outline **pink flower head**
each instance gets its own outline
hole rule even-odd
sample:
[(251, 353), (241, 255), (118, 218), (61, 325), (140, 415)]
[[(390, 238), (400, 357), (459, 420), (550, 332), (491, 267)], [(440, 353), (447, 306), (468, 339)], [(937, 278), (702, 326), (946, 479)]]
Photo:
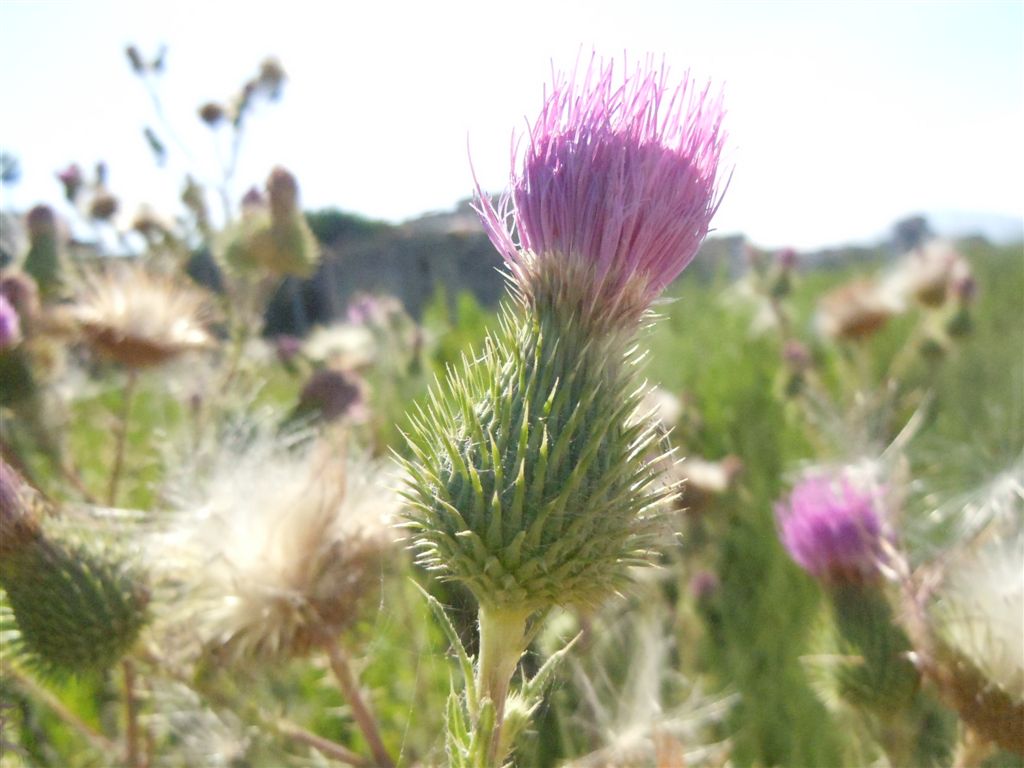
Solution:
[(4, 350), (17, 344), (21, 339), (21, 335), (20, 318), (14, 306), (10, 303), (5, 295), (0, 294), (0, 350)]
[(592, 59), (589, 67), (566, 78), (557, 76), (540, 114), (528, 132), (521, 170), (511, 174), (511, 188), (496, 206), (478, 189), (480, 214), (489, 237), (503, 257), (521, 294), (532, 302), (576, 300), (584, 317), (612, 317), (612, 322), (627, 323), (638, 318), (695, 256), (719, 203), (717, 176), (723, 141), (721, 100), (685, 76), (682, 81), (671, 80), (666, 67), (655, 68), (650, 60), (618, 83), (613, 64)]
[(775, 509), (781, 541), (794, 561), (812, 575), (827, 582), (868, 582), (879, 574), (878, 567), (883, 558), (884, 523), (879, 501), (879, 489), (868, 483), (857, 483), (847, 472), (807, 474), (794, 488), (788, 500), (778, 503)]

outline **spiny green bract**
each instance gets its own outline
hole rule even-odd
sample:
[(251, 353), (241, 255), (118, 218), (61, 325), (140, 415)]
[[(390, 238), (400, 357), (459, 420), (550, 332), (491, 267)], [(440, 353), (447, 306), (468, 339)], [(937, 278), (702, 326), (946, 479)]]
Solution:
[(487, 338), (483, 355), (450, 372), (445, 392), (432, 391), (430, 403), (416, 414), (409, 440), (416, 459), (408, 462), (407, 516), (421, 564), (447, 578), (463, 582), (484, 606), (539, 609), (557, 605), (594, 606), (624, 585), (630, 565), (646, 564), (660, 502), (675, 493), (657, 482), (659, 476), (647, 460), (658, 438), (657, 427), (634, 418), (643, 390), (634, 377), (638, 358), (617, 339), (587, 337), (547, 313), (506, 311), (498, 331)]
[(15, 552), (5, 554), (0, 561), (0, 582), (17, 625), (17, 631), (10, 639), (13, 648), (42, 673), (57, 676), (106, 669), (118, 660), (133, 644), (146, 620), (149, 596), (136, 571), (111, 554), (95, 552), (80, 543), (71, 543), (41, 536)]
[(875, 587), (858, 585), (840, 585), (831, 590), (831, 594), (840, 654), (845, 661), (838, 666), (837, 675), (842, 695), (853, 704), (889, 716), (910, 707), (919, 686), (919, 673), (909, 657), (911, 646), (903, 631), (894, 623), (893, 613), (884, 595)]

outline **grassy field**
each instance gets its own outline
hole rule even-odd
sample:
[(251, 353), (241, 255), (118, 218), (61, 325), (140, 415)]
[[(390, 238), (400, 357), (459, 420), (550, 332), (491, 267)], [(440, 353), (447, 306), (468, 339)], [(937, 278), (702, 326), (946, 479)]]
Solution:
[[(828, 269), (797, 269), (785, 305), (790, 339), (800, 339), (811, 353), (816, 396), (788, 394), (781, 332), (754, 328), (758, 305), (742, 297), (723, 272), (682, 277), (640, 343), (651, 351), (644, 372), (649, 382), (680, 398), (682, 409), (670, 439), (680, 455), (716, 461), (735, 456), (743, 465), (729, 489), (673, 513), (656, 569), (639, 574), (635, 590), (590, 616), (554, 615), (538, 636), (523, 666), (533, 671), (565, 639), (585, 629), (515, 753), (517, 766), (652, 764), (646, 756), (629, 763), (630, 744), (655, 746), (661, 765), (826, 766), (881, 764), (874, 726), (838, 703), (816, 658), (827, 639), (827, 602), (820, 586), (792, 562), (778, 539), (773, 509), (794, 471), (807, 464), (852, 462), (889, 445), (915, 413), (920, 425), (904, 451), (912, 480), (903, 511), (913, 555), (923, 557), (951, 533), (918, 524), (928, 513), (1011, 465), (1024, 451), (1024, 256), (1020, 245), (1000, 247), (970, 240), (960, 245), (978, 283), (970, 333), (937, 350), (927, 346), (923, 310), (912, 309), (863, 342), (835, 345), (814, 332), (817, 301), (828, 290), (883, 263)], [(107, 497), (127, 374), (71, 348), (60, 393), (63, 412), (45, 404), (39, 412), (58, 421), (59, 452), (77, 475), (79, 488), (57, 473), (22, 404), (5, 412), (6, 436), (46, 495), (77, 508), (88, 498), (160, 517), (166, 511), (186, 456), (214, 435), (252, 420), (283, 424), (298, 405), (308, 371), (291, 369), (254, 340), (224, 390), (221, 368), (195, 360), (141, 374), (127, 424), (123, 476), (116, 498)], [(271, 727), (283, 718), (364, 755), (368, 747), (318, 655), (236, 675), (210, 668), (194, 690), (146, 665), (146, 635), (140, 647), (142, 720), (158, 765), (327, 765), (327, 758)], [(449, 682), (460, 680), (447, 640), (415, 584), (420, 584), (446, 605), (470, 653), (475, 648), (473, 603), (460, 589), (428, 578), (398, 548), (380, 568), (380, 594), (344, 638), (376, 712), (385, 743), (404, 765), (442, 765)], [(407, 318), (392, 336), (376, 336), (377, 357), (360, 371), (370, 414), (349, 429), (356, 443), (378, 458), (407, 451), (401, 434), (414, 402), (423, 402), (430, 382), (463, 354), (477, 350), (496, 317), (464, 294), (450, 308), (442, 295), (429, 307), (419, 329)], [(82, 720), (85, 730), (120, 738), (119, 673), (44, 681), (17, 661), (4, 660), (15, 671), (0, 683), (6, 741), (1, 765), (104, 766), (115, 763), (69, 724), (69, 716)], [(956, 735), (956, 717), (929, 699), (915, 754), (923, 766), (949, 764)], [(996, 752), (986, 765), (1021, 766), (1022, 759)], [(411, 353), (406, 331), (420, 334)], [(213, 411), (220, 429), (202, 422)], [(696, 591), (699, 576), (713, 586)]]

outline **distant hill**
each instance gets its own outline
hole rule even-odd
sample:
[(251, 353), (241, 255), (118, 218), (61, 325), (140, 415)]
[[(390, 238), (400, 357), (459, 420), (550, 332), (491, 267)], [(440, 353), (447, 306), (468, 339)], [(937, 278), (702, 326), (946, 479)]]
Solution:
[(937, 235), (949, 238), (960, 238), (980, 236), (995, 244), (1006, 245), (1024, 241), (1024, 216), (1013, 216), (1005, 215), (947, 211), (945, 212), (929, 212), (925, 214)]

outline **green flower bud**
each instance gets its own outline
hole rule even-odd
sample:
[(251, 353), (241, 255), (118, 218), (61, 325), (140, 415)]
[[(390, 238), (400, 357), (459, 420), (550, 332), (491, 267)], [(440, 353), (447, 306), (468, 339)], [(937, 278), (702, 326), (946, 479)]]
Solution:
[(0, 530), (4, 535), (4, 544), (0, 550), (0, 582), (17, 624), (15, 648), (43, 673), (54, 675), (73, 674), (106, 669), (117, 661), (133, 644), (147, 618), (148, 593), (135, 569), (110, 552), (53, 535), (43, 526), (36, 508), (28, 504), (29, 496), (19, 491), (17, 504), (5, 505), (0, 517)]
[(26, 217), (26, 225), (29, 235), (30, 246), (23, 265), (24, 272), (34, 278), (44, 298), (51, 298), (59, 293), (63, 284), (63, 257), (61, 251), (60, 235), (56, 217), (52, 209), (44, 205), (38, 205), (31, 209)]
[(549, 312), (516, 314), (506, 312), (499, 330), (486, 340), (484, 354), (451, 372), (448, 391), (433, 393), (430, 404), (418, 414), (409, 440), (417, 459), (409, 464), (408, 519), (421, 564), (445, 577), (466, 584), (484, 608), (521, 613), (557, 605), (594, 606), (624, 586), (629, 566), (645, 563), (660, 502), (675, 493), (656, 482), (658, 474), (646, 460), (659, 434), (652, 424), (627, 420), (637, 408), (643, 393), (634, 376), (636, 361), (614, 337), (593, 338)]

